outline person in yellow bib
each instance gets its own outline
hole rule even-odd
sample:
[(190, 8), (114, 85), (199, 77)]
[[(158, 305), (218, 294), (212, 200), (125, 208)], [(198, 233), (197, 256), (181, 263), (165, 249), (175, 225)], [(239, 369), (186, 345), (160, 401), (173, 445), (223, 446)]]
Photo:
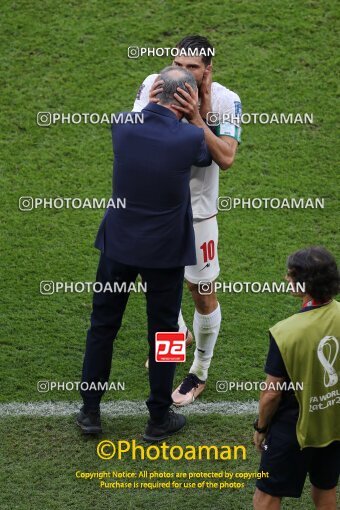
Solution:
[(340, 459), (340, 303), (334, 299), (340, 289), (340, 275), (334, 257), (323, 247), (314, 246), (296, 252), (288, 257), (286, 279), (294, 285), (299, 282), (304, 289), (304, 293), (298, 292), (292, 294), (302, 298), (302, 309), (298, 312), (269, 329), (270, 343), (265, 369), (267, 375), (266, 388), (261, 394), (259, 404), (259, 415), (254, 424), (254, 443), (261, 456), (259, 471), (269, 472), (269, 477), (257, 480), (253, 502), (255, 510), (280, 510), (282, 497), (300, 498), (308, 473), (312, 488), (312, 497), (317, 510), (336, 510), (336, 488), (339, 479)]

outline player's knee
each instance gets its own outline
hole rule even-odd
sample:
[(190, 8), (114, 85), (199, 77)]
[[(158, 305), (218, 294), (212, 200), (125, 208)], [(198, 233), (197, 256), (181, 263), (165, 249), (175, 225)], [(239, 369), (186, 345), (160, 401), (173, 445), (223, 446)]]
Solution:
[(264, 494), (256, 488), (254, 495), (253, 496), (253, 506), (254, 510), (259, 510), (262, 508), (261, 506), (263, 499), (262, 495)]
[(195, 284), (191, 282), (187, 281), (186, 280), (187, 286), (188, 288), (191, 293), (195, 293), (197, 292), (198, 294), (198, 284)]
[(193, 299), (195, 303), (195, 306), (198, 312), (204, 315), (207, 315), (213, 312), (217, 307), (218, 306), (218, 302), (215, 294), (214, 293), (207, 295), (203, 295), (198, 292), (199, 291), (194, 289), (192, 292)]
[(312, 498), (315, 506), (317, 510), (336, 510), (336, 489), (326, 490), (319, 489), (312, 485)]
[(280, 508), (280, 498), (274, 497), (256, 488), (253, 498), (253, 506), (254, 510), (275, 510)]

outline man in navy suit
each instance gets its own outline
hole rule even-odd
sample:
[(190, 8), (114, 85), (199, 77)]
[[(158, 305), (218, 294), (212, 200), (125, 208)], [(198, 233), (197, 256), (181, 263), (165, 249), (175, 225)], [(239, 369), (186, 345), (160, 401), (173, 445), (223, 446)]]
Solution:
[(106, 292), (94, 293), (91, 325), (88, 331), (82, 377), (82, 382), (101, 384), (100, 388), (81, 390), (84, 404), (77, 417), (77, 423), (85, 433), (95, 434), (101, 432), (100, 411), (100, 401), (103, 394), (102, 384), (108, 381), (111, 367), (113, 342), (118, 333), (129, 296), (129, 284), (134, 283), (139, 273), (147, 287), (146, 294), (148, 325), (150, 394), (147, 403), (150, 415), (144, 436), (146, 441), (159, 441), (180, 430), (185, 424), (185, 417), (170, 410), (172, 387), (176, 363), (168, 362), (156, 363), (155, 358), (155, 332), (178, 332), (178, 315), (180, 310), (185, 266), (196, 264), (193, 224), (189, 183), (191, 165), (206, 166), (211, 165), (211, 158), (204, 140), (204, 129), (181, 122), (182, 114), (174, 109), (172, 104), (179, 104), (174, 97), (178, 87), (187, 91), (186, 82), (197, 92), (196, 82), (192, 74), (184, 69), (169, 67), (160, 72), (164, 83), (158, 104), (150, 103), (142, 110), (144, 121), (140, 123), (123, 122), (112, 126), (114, 157), (113, 200), (122, 199), (126, 204), (125, 208), (108, 207), (98, 232), (96, 246), (101, 252), (96, 282), (126, 283), (126, 292), (114, 293)]

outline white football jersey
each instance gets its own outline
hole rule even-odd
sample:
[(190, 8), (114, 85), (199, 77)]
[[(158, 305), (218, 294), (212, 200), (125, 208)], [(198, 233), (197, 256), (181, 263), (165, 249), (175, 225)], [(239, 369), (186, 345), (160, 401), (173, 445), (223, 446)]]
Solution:
[[(219, 185), (219, 166), (213, 161), (211, 165), (207, 167), (201, 167), (192, 166), (191, 171), (190, 185), (191, 193), (191, 200), (193, 215), (193, 219), (206, 219), (218, 213), (217, 205)], [(226, 135), (235, 138), (240, 142), (240, 135), (241, 129), (238, 119), (241, 118), (241, 104), (239, 96), (237, 94), (216, 82), (212, 82), (212, 111), (219, 114), (220, 122), (218, 128), (220, 136)], [(139, 112), (149, 103), (149, 92), (158, 74), (152, 74), (147, 77), (139, 88), (132, 111)], [(230, 122), (224, 121), (228, 118)], [(183, 122), (187, 122), (185, 118)]]

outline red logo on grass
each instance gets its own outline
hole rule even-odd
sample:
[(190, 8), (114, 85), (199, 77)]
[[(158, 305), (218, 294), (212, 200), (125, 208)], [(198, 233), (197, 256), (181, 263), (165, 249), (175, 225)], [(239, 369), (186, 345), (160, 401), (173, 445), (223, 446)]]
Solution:
[(155, 336), (155, 358), (156, 362), (186, 362), (186, 340), (184, 332), (157, 332)]

